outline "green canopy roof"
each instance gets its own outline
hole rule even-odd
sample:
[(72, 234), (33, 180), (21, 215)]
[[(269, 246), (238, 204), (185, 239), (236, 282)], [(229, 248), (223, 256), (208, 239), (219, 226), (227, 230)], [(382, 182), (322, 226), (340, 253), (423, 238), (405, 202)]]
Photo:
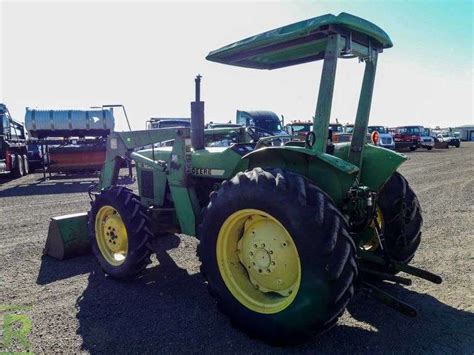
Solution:
[(206, 58), (208, 60), (225, 64), (260, 69), (273, 69), (323, 59), (328, 35), (335, 33), (339, 33), (346, 37), (351, 36), (353, 41), (364, 45), (370, 43), (375, 48), (389, 48), (393, 45), (388, 35), (380, 28), (374, 24), (361, 18), (345, 13), (341, 13), (337, 16), (330, 14), (324, 15), (282, 27), (247, 38), (210, 52)]

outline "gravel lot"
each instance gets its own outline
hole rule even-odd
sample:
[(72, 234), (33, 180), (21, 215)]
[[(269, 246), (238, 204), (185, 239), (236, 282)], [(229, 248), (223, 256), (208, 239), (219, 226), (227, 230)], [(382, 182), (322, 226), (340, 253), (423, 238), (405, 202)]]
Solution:
[[(19, 305), (32, 307), (25, 312), (31, 317), (33, 326), (30, 336), (31, 350), (37, 353), (137, 353), (180, 353), (184, 352), (233, 353), (303, 352), (338, 353), (474, 353), (474, 143), (463, 143), (460, 149), (409, 152), (410, 160), (400, 168), (418, 195), (424, 212), (424, 240), (412, 264), (442, 275), (444, 283), (438, 286), (416, 278), (412, 286), (404, 287), (387, 284), (384, 288), (417, 308), (419, 312), (418, 318), (408, 318), (377, 302), (360, 295), (356, 296), (336, 327), (329, 332), (297, 347), (275, 348), (248, 337), (232, 327), (228, 319), (218, 311), (212, 298), (208, 295), (203, 279), (198, 272), (199, 264), (195, 255), (197, 240), (186, 236), (169, 236), (159, 240), (156, 246), (159, 261), (140, 278), (132, 282), (117, 282), (104, 277), (92, 256), (84, 256), (61, 262), (42, 255), (50, 217), (89, 210), (87, 186), (98, 178), (92, 176), (70, 179), (58, 177), (46, 182), (41, 182), (41, 174), (34, 174), (15, 180), (0, 179), (0, 305)], [(8, 349), (3, 348), (0, 336), (0, 351), (22, 351), (21, 344), (16, 343)]]

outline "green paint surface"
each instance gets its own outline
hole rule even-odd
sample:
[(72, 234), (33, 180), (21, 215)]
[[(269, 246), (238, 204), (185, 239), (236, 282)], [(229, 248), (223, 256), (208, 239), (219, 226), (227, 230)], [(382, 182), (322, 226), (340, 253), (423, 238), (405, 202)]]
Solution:
[(381, 48), (389, 48), (393, 46), (391, 39), (381, 28), (366, 20), (346, 13), (340, 13), (338, 16), (328, 14), (302, 21), (265, 32), (228, 45), (209, 53), (206, 59), (225, 64), (260, 69), (273, 69), (315, 60), (320, 60), (326, 48), (327, 38), (322, 35), (328, 26), (337, 26), (348, 32), (354, 32), (367, 37)]

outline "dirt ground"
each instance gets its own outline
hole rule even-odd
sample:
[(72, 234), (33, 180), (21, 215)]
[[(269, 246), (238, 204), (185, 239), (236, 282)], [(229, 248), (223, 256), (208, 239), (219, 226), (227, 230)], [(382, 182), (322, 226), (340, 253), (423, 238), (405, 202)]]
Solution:
[[(202, 353), (257, 353), (300, 352), (315, 353), (441, 353), (474, 354), (474, 143), (464, 143), (460, 149), (408, 152), (410, 159), (400, 169), (419, 196), (424, 214), (423, 241), (412, 264), (442, 275), (443, 285), (436, 285), (417, 279), (410, 288), (387, 284), (384, 288), (418, 309), (418, 318), (408, 318), (377, 302), (362, 295), (357, 295), (336, 327), (325, 334), (299, 346), (276, 348), (250, 338), (232, 327), (228, 319), (218, 311), (198, 271), (199, 264), (195, 254), (197, 239), (184, 236), (169, 236), (159, 240), (156, 246), (159, 265), (148, 269), (143, 276), (133, 282), (116, 282), (104, 276), (91, 255), (61, 261), (42, 256), (50, 217), (89, 210), (87, 187), (97, 179), (94, 175), (74, 179), (57, 177), (43, 183), (38, 173), (14, 180), (0, 179), (0, 333), (6, 306), (29, 306), (21, 312), (32, 320), (32, 330), (29, 336), (30, 350), (36, 353)], [(15, 341), (5, 348), (5, 329), (0, 339), (0, 351), (25, 351), (22, 343)]]

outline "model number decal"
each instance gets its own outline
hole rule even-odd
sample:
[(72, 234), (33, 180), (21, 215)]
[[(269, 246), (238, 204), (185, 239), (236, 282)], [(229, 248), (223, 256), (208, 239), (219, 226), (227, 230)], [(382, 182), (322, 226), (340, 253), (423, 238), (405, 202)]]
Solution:
[(196, 175), (215, 176), (220, 176), (224, 175), (225, 170), (217, 169), (201, 168), (197, 168), (193, 167), (192, 170), (192, 174)]

